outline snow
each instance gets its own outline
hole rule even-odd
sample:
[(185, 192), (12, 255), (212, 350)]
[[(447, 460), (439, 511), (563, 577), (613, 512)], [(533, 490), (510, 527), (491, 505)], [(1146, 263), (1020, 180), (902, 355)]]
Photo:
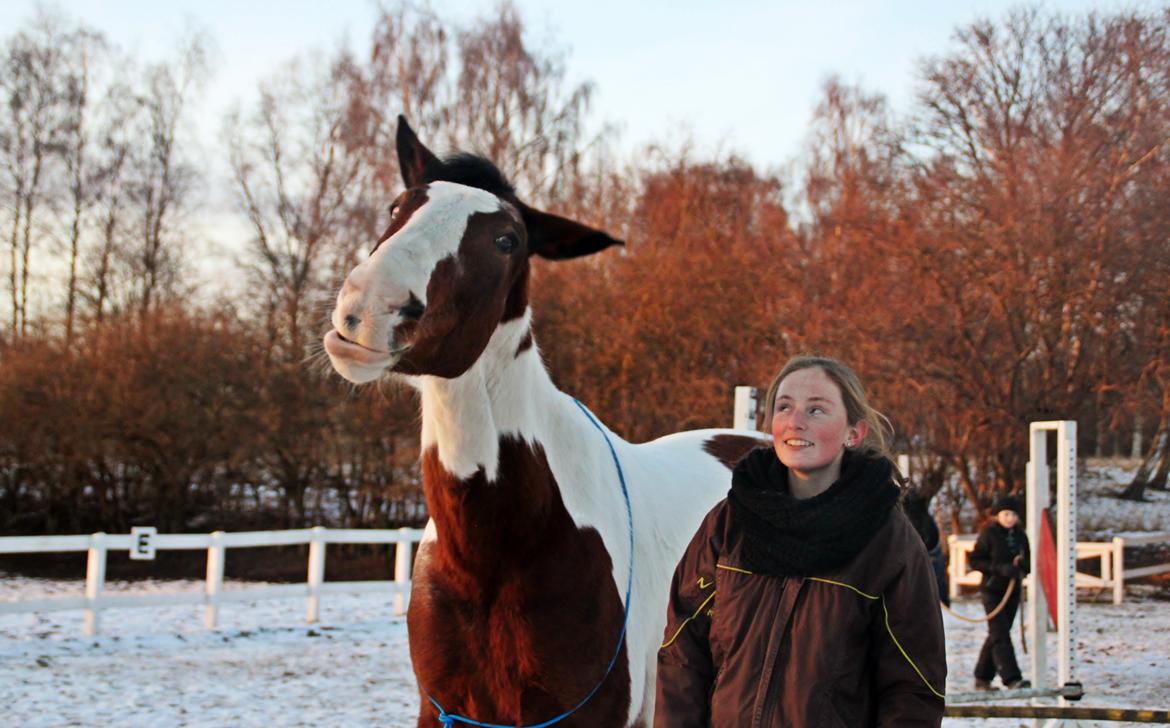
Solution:
[[(0, 615), (0, 705), (5, 706), (3, 724), (29, 728), (55, 726), (414, 726), (419, 698), (410, 666), (405, 621), (392, 615), (390, 600), (381, 595), (331, 595), (322, 598), (322, 622), (311, 626), (304, 623), (305, 601), (297, 598), (221, 605), (219, 630), (202, 629), (202, 610), (195, 607), (118, 608), (102, 611), (102, 633), (94, 638), (81, 635), (82, 612)], [(1088, 691), (1082, 705), (1170, 709), (1170, 603), (1157, 599), (1153, 587), (1131, 587), (1125, 605), (1080, 602), (1078, 606), (1079, 676)], [(972, 686), (971, 671), (986, 629), (945, 615), (951, 692), (968, 692)], [(33, 579), (0, 574), (0, 600), (82, 593), (82, 581)], [(109, 591), (150, 592), (200, 589), (201, 581), (108, 583)], [(957, 601), (955, 609), (974, 616), (981, 611), (975, 599)], [(1049, 635), (1050, 667), (1055, 680), (1055, 635)], [(978, 720), (946, 719), (944, 726), (978, 725)], [(1021, 724), (997, 720), (989, 725)]]
[[(304, 624), (305, 600), (283, 599), (220, 605), (218, 630), (203, 630), (201, 608), (189, 606), (109, 609), (101, 612), (101, 635), (84, 637), (81, 611), (0, 615), (0, 705), (5, 705), (3, 724), (27, 728), (55, 726), (302, 726), (413, 725), (418, 698), (410, 665), (404, 618), (393, 616), (389, 599), (379, 595), (330, 595), (322, 598), (322, 622), (312, 625)], [(0, 574), (0, 600), (82, 593), (82, 581), (28, 579)], [(199, 590), (203, 582), (107, 582), (107, 590), (129, 593)], [(225, 588), (246, 586), (229, 582)]]
[(1136, 460), (1127, 467), (1110, 460), (1090, 458), (1081, 462), (1078, 472), (1078, 497), (1077, 502), (1078, 540), (1107, 540), (1113, 537), (1152, 531), (1170, 531), (1170, 491), (1146, 489), (1144, 502), (1122, 500), (1116, 497), (1132, 479), (1137, 467)]

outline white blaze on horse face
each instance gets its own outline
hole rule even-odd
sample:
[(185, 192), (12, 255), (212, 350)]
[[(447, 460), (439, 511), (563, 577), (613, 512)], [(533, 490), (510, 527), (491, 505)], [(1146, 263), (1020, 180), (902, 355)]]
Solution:
[[(326, 348), (335, 370), (353, 383), (364, 383), (378, 378), (385, 369), (394, 365), (402, 354), (401, 343), (393, 340), (395, 327), (406, 319), (398, 311), (414, 297), (425, 307), (429, 281), (438, 263), (457, 254), (470, 218), (474, 213), (490, 213), (501, 209), (502, 201), (494, 195), (481, 189), (446, 182), (434, 182), (426, 187), (427, 199), (395, 234), (383, 242), (371, 256), (352, 270), (341, 290), (331, 318), (335, 331), (326, 336)], [(339, 343), (338, 332), (349, 341)]]

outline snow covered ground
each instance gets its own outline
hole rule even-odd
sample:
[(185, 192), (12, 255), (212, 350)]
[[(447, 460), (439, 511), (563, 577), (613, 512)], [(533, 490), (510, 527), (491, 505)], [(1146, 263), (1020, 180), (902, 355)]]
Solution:
[(1140, 502), (1122, 500), (1115, 497), (1132, 479), (1137, 466), (1135, 461), (1089, 458), (1080, 462), (1078, 470), (1078, 540), (1107, 540), (1112, 537), (1152, 531), (1170, 531), (1170, 491), (1146, 490), (1146, 501)]
[[(81, 611), (0, 616), (0, 725), (30, 728), (46, 726), (338, 726), (413, 726), (418, 696), (410, 667), (404, 619), (392, 617), (389, 601), (381, 596), (330, 596), (323, 598), (322, 621), (312, 626), (303, 623), (305, 602), (295, 599), (223, 605), (218, 631), (202, 630), (202, 611), (194, 606), (104, 610), (100, 637), (83, 637)], [(1088, 692), (1083, 705), (1170, 709), (1170, 602), (1155, 599), (1141, 587), (1131, 589), (1125, 605), (1083, 603), (1079, 604), (1080, 676)], [(985, 632), (982, 627), (947, 617), (951, 693), (970, 691), (972, 666)], [(43, 580), (0, 574), (0, 600), (81, 593), (81, 581)], [(112, 591), (198, 590), (201, 582), (136, 582), (107, 585)], [(943, 725), (1023, 725), (1022, 721), (946, 720)], [(960, 601), (955, 608), (973, 616), (980, 611), (976, 601)]]
[[(203, 630), (201, 608), (186, 606), (103, 610), (101, 635), (87, 638), (81, 634), (81, 611), (0, 616), (0, 725), (21, 727), (76, 726), (407, 726), (419, 700), (408, 658), (405, 620), (392, 616), (389, 600), (380, 595), (322, 597), (322, 622), (311, 626), (304, 623), (305, 600), (291, 599), (222, 605), (218, 631)], [(0, 576), (0, 599), (31, 598), (50, 594), (79, 593), (83, 584)], [(137, 582), (123, 590), (108, 582), (110, 591), (175, 591), (200, 589), (202, 582)]]

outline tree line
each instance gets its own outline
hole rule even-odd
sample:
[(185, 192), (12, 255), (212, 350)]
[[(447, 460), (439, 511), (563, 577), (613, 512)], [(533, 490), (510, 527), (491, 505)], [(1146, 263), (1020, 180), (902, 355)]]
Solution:
[(538, 343), (556, 382), (591, 406), (616, 431), (637, 442), (684, 428), (727, 425), (735, 384), (764, 385), (789, 355), (810, 350), (835, 355), (854, 365), (898, 430), (897, 450), (912, 454), (912, 484), (956, 530), (997, 495), (1022, 488), (1029, 420), (1076, 419), (1081, 453), (1138, 456), (1141, 464), (1126, 496), (1166, 487), (1170, 457), (1170, 229), (1170, 9), (1065, 15), (1029, 6), (958, 27), (946, 52), (919, 62), (913, 108), (897, 115), (879, 92), (830, 79), (811, 117), (807, 144), (790, 171), (760, 170), (734, 154), (700, 156), (687, 146), (619, 153), (615, 132), (590, 118), (591, 84), (569, 85), (564, 50), (532, 43), (519, 11), (509, 5), (461, 26), (430, 9), (405, 3), (381, 8), (365, 47), (299, 55), (263, 82), (254, 101), (227, 114), (215, 161), (229, 170), (233, 223), (248, 232), (238, 254), (215, 262), (245, 282), (242, 292), (197, 285), (206, 189), (219, 180), (189, 134), (202, 90), (213, 76), (206, 37), (189, 33), (169, 60), (146, 65), (128, 57), (96, 29), (44, 10), (2, 42), (0, 137), (0, 218), (7, 232), (5, 324), (0, 335), (0, 532), (119, 531), (142, 522), (170, 531), (308, 525), (391, 526), (425, 518), (418, 482), (417, 412), (410, 394), (388, 384), (355, 390), (330, 373), (319, 344), (337, 284), (377, 238), (400, 183), (393, 148), (394, 118), (403, 112), (435, 148), (479, 151), (498, 163), (528, 201), (604, 228), (627, 242), (623, 250), (575, 261), (535, 263), (533, 300)]

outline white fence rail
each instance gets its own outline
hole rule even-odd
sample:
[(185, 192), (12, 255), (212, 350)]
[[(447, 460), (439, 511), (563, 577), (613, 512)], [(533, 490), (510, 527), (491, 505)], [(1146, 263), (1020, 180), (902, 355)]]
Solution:
[[(205, 588), (203, 592), (135, 594), (108, 594), (104, 592), (107, 553), (112, 550), (129, 550), (137, 544), (134, 536), (97, 533), (90, 535), (12, 537), (0, 537), (0, 554), (67, 552), (88, 552), (84, 596), (30, 600), (0, 601), (0, 614), (85, 609), (84, 631), (88, 636), (99, 632), (101, 610), (118, 607), (147, 607), (167, 605), (204, 605), (204, 627), (215, 629), (220, 603), (300, 597), (307, 599), (306, 620), (311, 623), (318, 621), (322, 595), (342, 593), (384, 593), (392, 595), (394, 612), (402, 615), (409, 600), (412, 546), (422, 539), (423, 530), (405, 528), (394, 530), (330, 529), (316, 527), (311, 529), (246, 532), (216, 532), (209, 534), (152, 534), (150, 541), (156, 550), (207, 550)], [(223, 590), (224, 566), (228, 548), (309, 545), (307, 576), (304, 583), (269, 585), (259, 587)], [(394, 580), (388, 581), (325, 582), (326, 544), (396, 544)]]
[[(1108, 542), (1077, 542), (1076, 547), (1076, 561), (1095, 559), (1099, 561), (1099, 576), (1077, 571), (1075, 579), (1076, 587), (1085, 589), (1112, 590), (1113, 604), (1122, 604), (1124, 597), (1124, 581), (1169, 572), (1170, 563), (1153, 565), (1127, 570), (1124, 564), (1124, 547), (1131, 546), (1170, 542), (1170, 533), (1154, 533), (1137, 536), (1116, 537)], [(949, 564), (948, 568), (950, 597), (955, 598), (962, 586), (979, 586), (981, 579), (981, 572), (971, 569), (968, 558), (975, 545), (977, 536), (973, 534), (948, 536), (949, 554)]]

